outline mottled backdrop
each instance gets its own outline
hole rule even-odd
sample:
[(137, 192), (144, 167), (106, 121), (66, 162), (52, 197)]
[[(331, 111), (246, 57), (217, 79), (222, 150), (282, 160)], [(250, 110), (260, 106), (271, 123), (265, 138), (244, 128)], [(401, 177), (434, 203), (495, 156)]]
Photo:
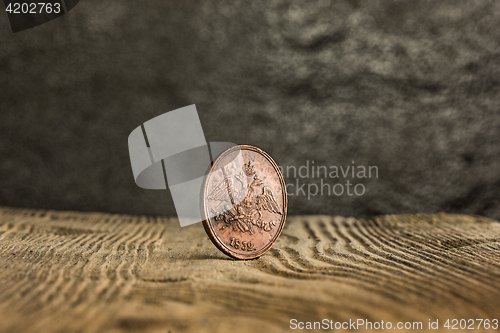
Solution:
[(308, 159), (318, 165), (361, 165), (378, 167), (379, 178), (351, 180), (365, 185), (366, 193), (361, 196), (290, 196), (289, 214), (336, 214), (359, 217), (377, 214), (445, 211), (478, 214), (500, 219), (500, 1), (182, 1), (84, 0), (63, 18), (13, 35), (6, 14), (0, 15), (0, 205), (41, 208), (145, 214), (176, 214), (169, 191), (140, 190), (134, 183), (128, 155), (127, 138), (131, 130), (151, 117), (192, 103), (197, 105), (207, 141), (226, 141), (256, 145), (271, 154), (279, 165), (304, 165)]

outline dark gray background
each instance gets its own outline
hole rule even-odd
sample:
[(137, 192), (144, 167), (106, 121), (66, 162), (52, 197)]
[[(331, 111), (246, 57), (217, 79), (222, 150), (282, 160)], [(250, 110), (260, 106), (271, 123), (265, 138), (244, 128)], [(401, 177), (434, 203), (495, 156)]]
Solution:
[(364, 181), (368, 193), (359, 197), (290, 197), (289, 214), (336, 214), (361, 217), (375, 214), (429, 212), (465, 212), (500, 219), (500, 145), (500, 1), (143, 1), (123, 0), (109, 1), (85, 0), (62, 18), (13, 35), (5, 14), (0, 15), (0, 205), (73, 210), (175, 215), (170, 192), (141, 190), (134, 183), (127, 150), (127, 135), (139, 124), (166, 111), (196, 103), (207, 141), (227, 141), (258, 146), (273, 156), (279, 165), (303, 165), (307, 159), (323, 165), (378, 165), (380, 178)]

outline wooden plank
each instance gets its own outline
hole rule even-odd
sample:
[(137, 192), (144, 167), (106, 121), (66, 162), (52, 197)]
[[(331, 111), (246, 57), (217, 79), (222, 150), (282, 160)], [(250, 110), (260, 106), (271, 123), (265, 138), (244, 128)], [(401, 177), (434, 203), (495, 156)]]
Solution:
[(200, 224), (181, 228), (175, 219), (90, 213), (44, 211), (2, 208), (0, 212), (0, 332), (195, 332), (273, 332), (290, 331), (290, 319), (306, 322), (327, 319), (340, 322), (361, 319), (377, 322), (422, 322), (425, 329), (429, 322), (438, 320), (441, 328), (447, 319), (491, 319), (500, 317), (500, 223), (485, 218), (460, 215), (435, 215), (387, 216), (366, 220), (321, 216), (290, 217), (280, 238), (271, 251), (259, 259), (247, 261), (232, 260), (221, 253), (212, 245)]

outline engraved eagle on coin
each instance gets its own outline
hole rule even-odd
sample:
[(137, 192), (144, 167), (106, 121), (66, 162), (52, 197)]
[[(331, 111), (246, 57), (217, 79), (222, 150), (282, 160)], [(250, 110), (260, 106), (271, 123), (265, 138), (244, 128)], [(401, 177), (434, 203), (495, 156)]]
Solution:
[(273, 219), (267, 220), (263, 218), (262, 209), (270, 213), (276, 215), (283, 215), (272, 190), (260, 178), (255, 170), (255, 166), (250, 161), (242, 166), (243, 171), (233, 177), (239, 183), (238, 187), (232, 178), (225, 177), (213, 190), (208, 196), (209, 200), (220, 202), (213, 210), (215, 220), (224, 222), (219, 230), (229, 228), (244, 233), (254, 234), (254, 226), (268, 232), (272, 230), (276, 225), (277, 221)]

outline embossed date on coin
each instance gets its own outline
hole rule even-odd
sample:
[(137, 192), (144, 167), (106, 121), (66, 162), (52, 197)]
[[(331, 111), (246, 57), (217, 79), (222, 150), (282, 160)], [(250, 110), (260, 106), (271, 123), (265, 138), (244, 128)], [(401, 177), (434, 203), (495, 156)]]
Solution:
[(241, 241), (233, 237), (230, 238), (230, 243), (229, 245), (236, 249), (238, 249), (244, 251), (251, 251), (256, 250), (253, 248), (253, 244), (251, 242)]

